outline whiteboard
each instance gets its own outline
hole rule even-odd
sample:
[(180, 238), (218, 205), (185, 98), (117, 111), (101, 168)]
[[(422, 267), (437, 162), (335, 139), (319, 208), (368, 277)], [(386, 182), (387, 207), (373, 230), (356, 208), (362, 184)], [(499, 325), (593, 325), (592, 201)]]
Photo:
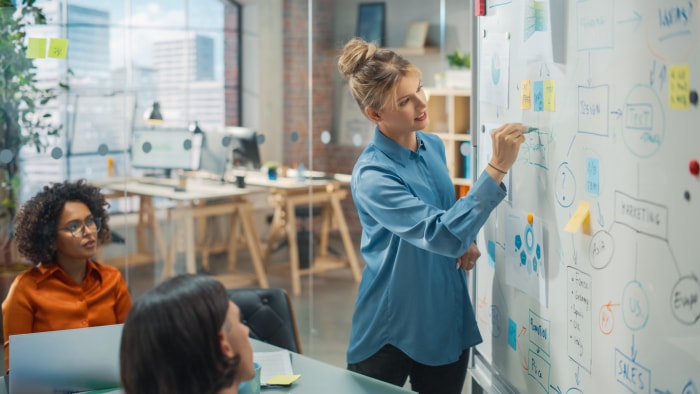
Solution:
[(578, 1), (486, 0), (487, 15), (474, 18), (478, 82), (476, 115), (471, 129), (478, 130), (477, 164), (482, 169), (490, 155), (489, 130), (506, 122), (522, 122), (539, 130), (528, 134), (517, 161), (505, 180), (509, 195), (493, 213), (478, 238), (483, 256), (474, 272), (473, 301), (484, 342), (475, 351), (486, 367), (473, 377), (486, 388), (493, 379), (505, 381), (503, 386), (522, 393), (700, 393), (700, 179), (692, 171), (700, 157), (700, 110), (695, 99), (700, 85), (700, 0), (582, 0)]

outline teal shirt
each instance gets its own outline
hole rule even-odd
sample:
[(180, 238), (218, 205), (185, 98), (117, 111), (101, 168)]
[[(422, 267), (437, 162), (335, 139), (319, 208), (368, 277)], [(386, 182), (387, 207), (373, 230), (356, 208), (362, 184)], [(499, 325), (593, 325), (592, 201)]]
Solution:
[(359, 157), (352, 172), (351, 189), (362, 227), (361, 252), (366, 262), (355, 305), (347, 355), (347, 363), (358, 363), (373, 355), (385, 345), (390, 344), (400, 349), (415, 361), (428, 365), (442, 365), (455, 362), (464, 350), (482, 342), (469, 297), (465, 271), (456, 269), (456, 259), (465, 253), (492, 211), (506, 196), (505, 186), (497, 184), (486, 172), (479, 177), (467, 196), (456, 201), (454, 187), (448, 173), (443, 142), (436, 135), (422, 132), (417, 133), (419, 148), (414, 152), (401, 146), (375, 130), (374, 140)]

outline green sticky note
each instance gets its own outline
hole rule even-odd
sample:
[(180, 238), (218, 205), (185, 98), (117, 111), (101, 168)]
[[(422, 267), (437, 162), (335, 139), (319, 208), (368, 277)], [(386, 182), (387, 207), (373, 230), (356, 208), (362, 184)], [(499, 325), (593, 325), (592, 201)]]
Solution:
[(46, 38), (34, 38), (30, 37), (28, 39), (27, 58), (33, 59), (36, 58), (46, 58)]
[(48, 56), (50, 58), (58, 58), (65, 59), (67, 54), (68, 40), (66, 39), (55, 38), (51, 38), (49, 45), (49, 49)]

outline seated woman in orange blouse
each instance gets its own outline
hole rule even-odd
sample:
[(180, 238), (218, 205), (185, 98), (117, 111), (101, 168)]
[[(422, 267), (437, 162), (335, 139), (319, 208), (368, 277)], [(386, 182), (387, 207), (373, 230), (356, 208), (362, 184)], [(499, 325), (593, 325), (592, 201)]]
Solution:
[(36, 266), (16, 277), (2, 305), (5, 367), (9, 372), (9, 335), (107, 325), (123, 323), (131, 307), (131, 298), (124, 279), (119, 270), (113, 267), (103, 265), (91, 260), (99, 242), (108, 242), (110, 238), (107, 208), (108, 204), (98, 188), (88, 185), (84, 179), (74, 182), (65, 181), (47, 186), (20, 208), (15, 221), (15, 239), (20, 253)]

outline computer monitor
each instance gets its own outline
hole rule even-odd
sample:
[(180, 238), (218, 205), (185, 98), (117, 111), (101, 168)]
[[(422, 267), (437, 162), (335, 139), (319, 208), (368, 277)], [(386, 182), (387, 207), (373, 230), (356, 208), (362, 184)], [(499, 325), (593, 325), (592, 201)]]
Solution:
[(201, 154), (202, 134), (193, 134), (187, 130), (135, 130), (132, 135), (131, 156), (131, 164), (133, 168), (154, 169), (163, 169), (167, 171), (175, 169), (188, 170), (199, 170)]
[(262, 166), (258, 143), (258, 136), (255, 131), (244, 127), (225, 127), (226, 137), (230, 137), (230, 143), (229, 147), (231, 154), (231, 163), (234, 168), (240, 168), (242, 167), (250, 169), (259, 170)]

